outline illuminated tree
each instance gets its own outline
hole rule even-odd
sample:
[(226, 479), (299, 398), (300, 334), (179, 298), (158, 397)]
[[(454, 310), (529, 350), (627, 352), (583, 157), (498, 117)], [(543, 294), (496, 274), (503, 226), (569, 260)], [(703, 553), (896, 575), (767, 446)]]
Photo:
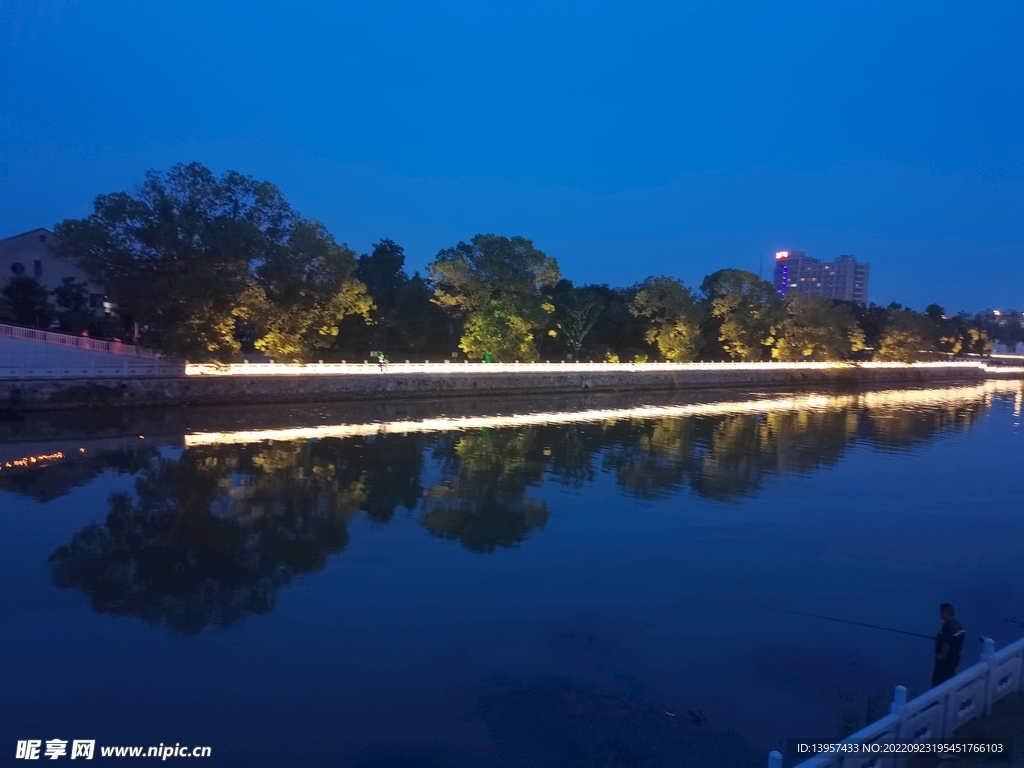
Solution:
[(509, 238), (493, 235), (477, 235), (470, 243), (460, 242), (457, 246), (439, 252), (428, 268), (437, 304), (465, 318), (466, 328), (460, 346), (469, 355), (480, 357), (490, 353), (496, 360), (535, 359), (537, 355), (532, 333), (544, 325), (554, 307), (546, 299), (543, 291), (555, 285), (560, 276), (557, 262), (534, 247), (532, 242), (522, 237)]
[(841, 361), (849, 358), (852, 353), (864, 349), (864, 335), (851, 312), (843, 306), (839, 306), (820, 298), (803, 298), (795, 295), (787, 303), (787, 315), (775, 330), (776, 344), (772, 351), (772, 357), (784, 361)]
[(360, 283), (353, 279), (354, 255), (334, 241), (321, 224), (300, 218), (275, 186), (232, 171), (218, 177), (199, 163), (175, 166), (165, 175), (151, 170), (138, 190), (97, 196), (89, 218), (61, 222), (55, 229), (60, 253), (79, 261), (89, 273), (103, 276), (109, 294), (122, 316), (139, 324), (144, 342), (189, 359), (233, 359), (241, 349), (235, 330), (239, 322), (249, 323), (260, 347), (287, 359), (305, 359), (331, 339), (330, 324), (346, 314), (366, 314), (370, 305)]
[(718, 341), (723, 342), (723, 349), (734, 359), (750, 361), (763, 360), (774, 343), (773, 331), (785, 318), (785, 304), (772, 285), (753, 274), (744, 270), (724, 269), (707, 276), (701, 286), (701, 291), (706, 298), (712, 319), (718, 327)]
[(881, 338), (879, 348), (874, 357), (877, 361), (896, 362), (914, 362), (932, 360), (937, 357), (937, 328), (927, 316), (908, 310), (898, 309), (889, 311), (886, 326)]
[(649, 278), (640, 285), (630, 309), (633, 315), (650, 319), (651, 326), (646, 332), (647, 343), (656, 344), (664, 359), (675, 362), (689, 362), (695, 358), (699, 346), (700, 332), (700, 313), (692, 292), (679, 280), (665, 276)]

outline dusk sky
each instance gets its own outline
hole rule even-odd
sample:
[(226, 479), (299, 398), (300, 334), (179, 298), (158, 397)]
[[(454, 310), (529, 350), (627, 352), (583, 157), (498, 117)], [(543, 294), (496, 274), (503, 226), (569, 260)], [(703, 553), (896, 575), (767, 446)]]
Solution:
[(0, 238), (89, 213), (94, 196), (137, 186), (146, 170), (196, 160), (219, 172), (232, 169), (275, 183), (302, 214), (325, 222), (336, 238), (362, 254), (384, 236), (406, 247), (409, 271), (421, 270), (438, 250), (481, 232), (529, 236), (575, 281), (627, 285), (653, 274), (673, 274), (696, 288), (705, 274), (727, 266), (769, 272), (774, 251), (794, 248), (823, 259), (849, 253), (871, 263), (871, 300), (921, 308), (935, 300), (950, 310), (1024, 307), (1024, 2), (599, 3), (223, 2), (75, 2), (0, 0)]

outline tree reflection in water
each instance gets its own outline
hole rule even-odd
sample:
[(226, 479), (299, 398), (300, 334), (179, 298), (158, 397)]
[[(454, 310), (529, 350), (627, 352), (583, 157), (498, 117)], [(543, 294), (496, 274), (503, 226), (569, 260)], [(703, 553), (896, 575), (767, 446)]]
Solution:
[(522, 541), (531, 530), (542, 527), (548, 519), (547, 506), (541, 501), (526, 497), (527, 487), (542, 485), (547, 463), (536, 428), (524, 428), (515, 430), (497, 430), (459, 435), (454, 440), (449, 436), (439, 442), (435, 453), (442, 461), (445, 481), (426, 492), (421, 522), (433, 534), (458, 541), (470, 551), (490, 552), (499, 547), (514, 546)]
[[(378, 524), (387, 524), (401, 506), (431, 533), (481, 554), (517, 545), (546, 524), (550, 510), (535, 493), (547, 480), (575, 488), (593, 482), (599, 472), (611, 474), (623, 492), (640, 499), (665, 498), (688, 487), (702, 497), (728, 503), (757, 493), (770, 476), (808, 472), (838, 463), (851, 445), (858, 442), (888, 451), (926, 441), (942, 431), (971, 428), (987, 408), (981, 398), (923, 409), (856, 407), (537, 426), (439, 434), (385, 434), (368, 437), (187, 448), (177, 457), (152, 453), (133, 456), (138, 471), (134, 495), (113, 494), (105, 522), (89, 525), (49, 558), (56, 583), (84, 590), (98, 612), (136, 616), (190, 633), (212, 624), (225, 626), (247, 615), (271, 610), (278, 589), (299, 573), (320, 571), (329, 555), (341, 551), (349, 541), (348, 522), (361, 511)], [(425, 488), (421, 485), (427, 456), (437, 464), (441, 481)]]

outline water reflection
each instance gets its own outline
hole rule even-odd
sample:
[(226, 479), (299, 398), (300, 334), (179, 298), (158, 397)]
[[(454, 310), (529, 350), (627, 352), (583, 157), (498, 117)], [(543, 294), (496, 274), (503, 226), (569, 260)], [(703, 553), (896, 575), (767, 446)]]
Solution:
[(493, 552), (496, 548), (514, 546), (523, 540), (530, 531), (542, 527), (548, 519), (547, 506), (541, 501), (526, 496), (527, 488), (540, 486), (544, 477), (546, 465), (540, 430), (523, 428), (462, 435), (456, 439), (444, 438), (435, 445), (434, 456), (440, 460), (444, 481), (426, 491), (421, 522), (430, 532), (440, 537), (459, 541), (467, 549), (477, 552)]
[[(898, 450), (977, 423), (991, 403), (992, 386), (959, 388), (908, 399), (907, 393), (822, 397), (812, 400), (768, 399), (732, 404), (735, 412), (687, 405), (676, 415), (581, 420), (535, 419), (527, 426), (440, 432), (410, 429), (404, 433), (359, 434), (343, 437), (254, 442), (197, 438), (181, 450), (110, 454), (109, 467), (136, 473), (135, 494), (112, 494), (106, 521), (84, 528), (50, 555), (53, 577), (58, 584), (83, 590), (99, 613), (135, 616), (185, 632), (196, 632), (211, 624), (226, 626), (247, 615), (271, 610), (278, 590), (297, 574), (322, 570), (329, 555), (341, 551), (349, 542), (348, 523), (360, 511), (386, 525), (401, 507), (432, 534), (482, 554), (517, 545), (543, 528), (551, 513), (537, 491), (546, 481), (579, 488), (608, 473), (622, 492), (640, 499), (664, 498), (688, 488), (705, 498), (728, 503), (757, 493), (771, 476), (809, 472), (838, 463), (851, 446), (858, 443), (884, 450)], [(43, 471), (65, 475), (66, 484), (95, 473), (72, 462)], [(25, 476), (0, 477), (4, 489), (39, 494)]]

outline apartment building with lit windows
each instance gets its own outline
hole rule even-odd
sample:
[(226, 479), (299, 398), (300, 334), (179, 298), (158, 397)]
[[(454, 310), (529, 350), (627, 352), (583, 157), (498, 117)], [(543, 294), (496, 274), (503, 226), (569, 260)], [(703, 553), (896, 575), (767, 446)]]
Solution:
[(868, 299), (869, 264), (857, 260), (853, 255), (842, 255), (829, 263), (809, 257), (802, 251), (778, 251), (775, 255), (775, 264), (773, 274), (773, 283), (776, 290), (782, 296), (796, 294), (803, 297), (819, 297), (827, 299), (838, 299), (866, 304)]

